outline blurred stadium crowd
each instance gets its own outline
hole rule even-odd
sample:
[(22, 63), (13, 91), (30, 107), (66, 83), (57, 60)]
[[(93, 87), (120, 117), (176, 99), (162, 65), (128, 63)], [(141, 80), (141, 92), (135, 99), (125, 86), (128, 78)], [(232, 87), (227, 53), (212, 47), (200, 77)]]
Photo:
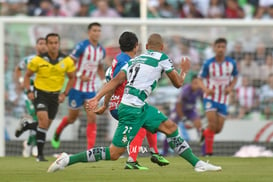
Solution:
[[(141, 0), (0, 0), (0, 14), (3, 16), (47, 16), (76, 17), (138, 17), (140, 16), (139, 9)], [(241, 19), (269, 19), (273, 18), (273, 0), (147, 0), (148, 12), (148, 17), (151, 18), (218, 18)]]

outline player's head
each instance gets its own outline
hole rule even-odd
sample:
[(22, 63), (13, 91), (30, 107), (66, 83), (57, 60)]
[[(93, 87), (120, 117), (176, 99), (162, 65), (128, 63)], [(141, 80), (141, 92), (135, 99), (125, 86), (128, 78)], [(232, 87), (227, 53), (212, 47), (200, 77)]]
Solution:
[(152, 50), (160, 52), (163, 51), (164, 46), (163, 44), (163, 40), (160, 34), (154, 33), (155, 34), (151, 34), (148, 39), (148, 41), (146, 45), (146, 49), (148, 50)]
[(126, 52), (131, 52), (133, 51), (135, 55), (138, 49), (138, 39), (135, 33), (126, 31), (124, 32), (123, 32), (119, 38), (119, 43), (121, 51)]
[(88, 35), (89, 39), (93, 42), (98, 42), (100, 38), (101, 34), (101, 24), (97, 22), (93, 22), (95, 23), (90, 23), (88, 26)]
[(47, 52), (47, 50), (46, 41), (44, 37), (39, 37), (36, 41), (36, 48), (35, 46), (37, 54), (40, 55), (38, 54), (42, 54), (46, 52)]
[(199, 89), (200, 88), (199, 84), (198, 77), (197, 75), (193, 75), (192, 78), (191, 83), (191, 87), (193, 91), (195, 91)]
[(224, 38), (219, 38), (215, 40), (214, 45), (214, 49), (216, 56), (221, 57), (225, 56), (226, 49), (227, 45), (227, 40)]
[(55, 53), (59, 51), (60, 45), (60, 38), (59, 34), (55, 33), (49, 33), (48, 35), (47, 33), (45, 40), (46, 38), (46, 43), (48, 50), (48, 52), (53, 53)]

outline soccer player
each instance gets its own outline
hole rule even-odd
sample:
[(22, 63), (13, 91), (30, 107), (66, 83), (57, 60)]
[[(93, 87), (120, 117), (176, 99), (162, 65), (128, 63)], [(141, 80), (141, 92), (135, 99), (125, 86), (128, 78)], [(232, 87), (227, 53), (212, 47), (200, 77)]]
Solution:
[[(201, 119), (196, 110), (196, 105), (197, 99), (202, 98), (203, 93), (199, 85), (199, 83), (197, 75), (194, 75), (190, 84), (187, 84), (182, 87), (181, 92), (179, 95), (178, 100), (176, 104), (174, 109), (171, 112), (170, 117), (173, 121), (177, 123), (181, 121), (184, 122), (188, 120), (190, 120), (195, 128), (197, 129), (198, 135), (201, 131), (201, 127), (202, 127), (201, 123)], [(169, 146), (168, 145), (167, 138), (164, 142), (163, 153), (163, 155), (167, 155)], [(189, 129), (193, 126), (188, 126)]]
[(205, 150), (203, 153), (203, 155), (209, 156), (213, 154), (214, 135), (221, 132), (227, 115), (227, 102), (229, 93), (231, 93), (236, 83), (238, 73), (235, 61), (231, 58), (225, 56), (227, 44), (227, 40), (224, 38), (219, 38), (215, 40), (214, 45), (215, 57), (212, 58), (206, 61), (205, 62), (200, 72), (200, 78), (199, 82), (202, 89), (204, 93), (203, 99), (206, 112), (206, 116), (208, 121), (208, 127), (203, 131), (202, 135), (205, 141)]
[[(139, 152), (139, 149), (142, 144), (143, 140), (146, 135), (150, 148), (152, 154), (151, 161), (161, 166), (170, 164), (164, 157), (158, 154), (157, 142), (157, 134), (149, 132), (145, 128), (141, 128), (128, 148), (129, 156), (124, 169), (137, 169), (144, 170), (149, 168), (140, 165), (137, 161), (137, 156)], [(112, 67), (110, 67), (110, 78), (115, 77), (120, 71), (123, 66), (128, 63), (131, 58), (134, 58), (138, 49), (138, 38), (134, 33), (130, 32), (123, 32), (119, 39), (120, 48), (122, 52), (116, 56), (112, 63)], [(94, 113), (101, 114), (107, 109), (109, 104), (109, 109), (112, 116), (118, 121), (118, 107), (120, 104), (126, 83), (126, 81), (119, 85), (114, 92), (114, 94), (110, 93), (105, 95), (104, 104)]]
[(147, 52), (133, 59), (123, 67), (116, 77), (106, 84), (94, 98), (88, 101), (87, 109), (92, 110), (96, 108), (100, 99), (106, 94), (114, 90), (115, 88), (126, 80), (127, 82), (121, 102), (118, 111), (119, 122), (112, 143), (109, 147), (98, 147), (70, 156), (63, 152), (51, 165), (48, 170), (48, 172), (54, 172), (79, 162), (93, 162), (101, 160), (116, 160), (126, 151), (126, 147), (133, 139), (142, 126), (151, 132), (161, 131), (167, 135), (169, 144), (174, 150), (178, 154), (192, 165), (197, 172), (212, 171), (220, 171), (222, 167), (213, 165), (202, 161), (195, 156), (186, 141), (179, 135), (177, 126), (174, 122), (167, 118), (164, 114), (154, 107), (145, 102), (145, 101), (156, 87), (158, 81), (161, 77), (163, 72), (165, 72), (175, 87), (180, 87), (183, 83), (186, 74), (190, 67), (190, 63), (188, 59), (182, 59), (181, 66), (181, 71), (179, 75), (174, 68), (172, 62), (166, 54), (162, 53), (163, 47), (163, 40), (159, 34), (153, 34), (149, 36), (146, 46)]
[[(32, 153), (36, 153), (35, 150), (37, 150), (36, 141), (36, 129), (38, 125), (37, 118), (34, 107), (32, 101), (27, 98), (27, 95), (25, 98), (25, 102), (27, 113), (31, 118), (34, 121), (33, 126), (34, 130), (30, 130), (30, 133), (27, 141), (23, 143), (23, 149), (22, 153), (24, 157), (29, 157)], [(30, 55), (22, 59), (15, 68), (15, 76), (18, 83), (21, 88), (24, 88), (23, 81), (24, 83), (24, 79), (22, 75), (22, 71), (26, 71), (28, 63), (37, 55), (41, 55), (47, 51), (46, 42), (45, 38), (40, 37), (36, 40), (36, 44), (35, 48), (36, 52), (36, 55)], [(23, 133), (22, 129), (26, 121), (30, 120), (29, 119), (25, 117), (23, 117), (20, 122), (18, 127), (15, 132), (15, 136), (18, 137)], [(31, 88), (33, 91), (33, 84), (34, 76), (33, 76), (30, 81), (31, 81)]]
[[(37, 142), (38, 152), (37, 161), (47, 161), (44, 157), (43, 150), (46, 137), (47, 130), (49, 129), (51, 123), (55, 117), (58, 110), (58, 105), (63, 102), (74, 82), (75, 69), (74, 61), (68, 56), (66, 56), (59, 51), (60, 47), (60, 35), (55, 33), (51, 33), (46, 36), (46, 43), (48, 50), (46, 53), (36, 56), (29, 62), (27, 66), (27, 70), (24, 79), (24, 86), (27, 91), (27, 95), (30, 100), (34, 101), (35, 110), (37, 115), (38, 121), (38, 125), (36, 137)], [(64, 92), (60, 93), (63, 84), (65, 79), (65, 74), (69, 78), (68, 82)], [(30, 82), (31, 78), (35, 73), (34, 88), (34, 92), (31, 88)], [(24, 130), (29, 127), (27, 122), (21, 130)]]
[[(93, 98), (96, 94), (95, 85), (96, 73), (104, 83), (105, 81), (105, 75), (102, 61), (105, 57), (105, 49), (99, 44), (99, 40), (101, 35), (101, 25), (98, 23), (92, 23), (88, 25), (88, 39), (84, 40), (76, 45), (70, 56), (76, 63), (77, 70), (76, 75), (76, 80), (73, 87), (70, 91), (68, 96), (69, 100), (69, 111), (68, 116), (65, 116), (57, 128), (53, 137), (51, 143), (54, 148), (59, 148), (60, 144), (60, 136), (65, 127), (70, 124), (74, 123), (79, 115), (81, 107), (86, 105), (86, 100)], [(87, 149), (94, 147), (96, 139), (96, 114), (93, 112), (87, 112), (87, 126), (86, 130), (87, 144)]]

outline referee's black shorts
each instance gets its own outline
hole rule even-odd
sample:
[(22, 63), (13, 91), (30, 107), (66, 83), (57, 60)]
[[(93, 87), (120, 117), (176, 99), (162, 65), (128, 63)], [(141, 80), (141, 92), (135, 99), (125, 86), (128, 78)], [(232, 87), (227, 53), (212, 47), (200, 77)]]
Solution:
[(59, 92), (49, 92), (40, 90), (36, 88), (35, 87), (34, 96), (35, 94), (34, 103), (35, 110), (36, 112), (41, 111), (46, 111), (48, 112), (48, 116), (50, 120), (53, 120), (55, 117), (58, 111), (59, 101), (58, 103)]

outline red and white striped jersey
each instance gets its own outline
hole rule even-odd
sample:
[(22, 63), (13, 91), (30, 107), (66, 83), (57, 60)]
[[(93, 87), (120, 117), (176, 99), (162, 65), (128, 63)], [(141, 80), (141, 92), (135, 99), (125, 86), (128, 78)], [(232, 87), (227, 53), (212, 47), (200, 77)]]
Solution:
[(210, 89), (214, 90), (214, 94), (212, 95), (208, 95), (204, 92), (204, 98), (223, 104), (227, 104), (227, 95), (224, 94), (226, 88), (227, 88), (234, 77), (237, 77), (238, 73), (237, 68), (235, 61), (231, 58), (227, 57), (225, 57), (225, 59), (222, 63), (218, 63), (215, 59), (215, 57), (213, 57), (205, 62), (200, 72), (199, 77), (203, 78), (205, 86)]
[(239, 87), (236, 91), (237, 91), (237, 98), (239, 102), (239, 105), (243, 107), (249, 108), (253, 107), (254, 103), (255, 95), (255, 88), (251, 86), (246, 86), (248, 87), (241, 86), (243, 87)]
[(105, 50), (99, 43), (97, 46), (93, 46), (90, 42), (89, 40), (84, 40), (76, 45), (75, 49), (72, 52), (70, 56), (75, 60), (77, 60), (76, 65), (77, 69), (77, 73), (87, 76), (91, 78), (89, 82), (84, 82), (79, 78), (77, 76), (73, 86), (74, 89), (84, 92), (95, 92), (95, 83), (97, 72), (97, 71), (99, 64), (102, 64), (102, 61), (105, 57)]

